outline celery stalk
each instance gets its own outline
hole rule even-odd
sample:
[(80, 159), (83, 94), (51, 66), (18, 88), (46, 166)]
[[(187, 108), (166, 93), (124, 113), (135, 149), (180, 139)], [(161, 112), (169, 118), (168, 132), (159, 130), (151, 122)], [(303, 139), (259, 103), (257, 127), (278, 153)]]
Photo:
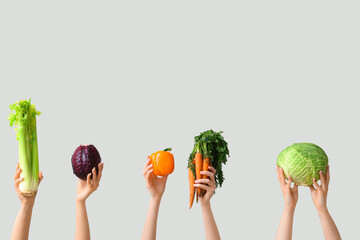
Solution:
[(10, 126), (16, 125), (18, 127), (15, 129), (17, 132), (17, 139), (19, 143), (19, 159), (20, 167), (22, 171), (20, 176), (25, 179), (20, 183), (19, 188), (21, 192), (24, 196), (32, 196), (36, 194), (39, 182), (39, 171), (38, 148), (37, 136), (36, 119), (36, 115), (40, 115), (40, 112), (36, 111), (35, 105), (31, 104), (31, 99), (28, 100), (21, 100), (10, 106), (10, 110), (13, 111), (8, 118), (10, 122)]

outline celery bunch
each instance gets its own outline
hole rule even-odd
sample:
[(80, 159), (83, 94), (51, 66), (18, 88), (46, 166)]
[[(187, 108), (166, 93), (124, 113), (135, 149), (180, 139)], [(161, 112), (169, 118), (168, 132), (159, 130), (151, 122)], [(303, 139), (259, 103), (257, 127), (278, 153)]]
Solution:
[(10, 126), (16, 125), (18, 127), (15, 129), (17, 132), (17, 139), (19, 143), (19, 159), (20, 167), (22, 171), (20, 176), (25, 179), (20, 183), (19, 188), (24, 196), (32, 196), (36, 194), (38, 188), (39, 180), (39, 172), (38, 149), (37, 133), (36, 120), (36, 115), (40, 115), (40, 112), (36, 111), (34, 104), (31, 104), (31, 99), (27, 100), (22, 100), (15, 103), (9, 106), (11, 111), (14, 111), (8, 118), (10, 122)]

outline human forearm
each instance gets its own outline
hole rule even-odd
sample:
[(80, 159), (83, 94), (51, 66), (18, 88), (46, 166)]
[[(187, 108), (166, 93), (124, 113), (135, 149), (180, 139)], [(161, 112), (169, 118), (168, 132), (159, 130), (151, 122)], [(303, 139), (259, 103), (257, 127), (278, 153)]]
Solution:
[(325, 240), (340, 240), (341, 238), (340, 234), (335, 223), (330, 214), (327, 208), (324, 208), (326, 209), (318, 210), (318, 214), (320, 219), (323, 230)]
[(32, 211), (34, 203), (30, 203), (26, 204), (21, 204), (21, 206), (14, 224), (11, 236), (11, 240), (27, 240), (29, 235), (30, 222), (31, 222)]
[(149, 206), (149, 208), (146, 219), (142, 235), (142, 240), (155, 240), (156, 238), (156, 231), (158, 215), (159, 208), (160, 206), (161, 198), (151, 198)]
[(85, 201), (76, 201), (76, 223), (75, 240), (90, 240), (90, 232), (88, 219)]
[(291, 240), (292, 238), (293, 219), (295, 210), (295, 208), (285, 207), (280, 221), (279, 226), (277, 230), (276, 236), (276, 240)]
[(214, 218), (209, 201), (208, 203), (204, 204), (201, 205), (202, 212), (205, 230), (206, 240), (221, 240), (220, 235)]

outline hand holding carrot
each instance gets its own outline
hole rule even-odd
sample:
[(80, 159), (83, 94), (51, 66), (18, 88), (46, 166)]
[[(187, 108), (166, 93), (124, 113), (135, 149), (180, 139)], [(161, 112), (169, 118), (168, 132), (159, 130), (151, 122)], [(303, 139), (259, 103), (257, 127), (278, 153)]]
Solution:
[(149, 157), (144, 167), (143, 174), (143, 175), (145, 179), (146, 187), (148, 190), (152, 198), (157, 199), (155, 200), (160, 200), (165, 190), (165, 188), (167, 180), (168, 175), (161, 177), (162, 178), (156, 176), (153, 172), (153, 166)]
[(92, 173), (87, 174), (87, 178), (86, 181), (79, 179), (78, 181), (77, 190), (76, 201), (79, 202), (85, 202), (86, 199), (95, 191), (96, 191), (99, 186), (99, 183), (101, 179), (104, 165), (104, 163), (100, 163), (98, 166), (98, 173), (97, 173), (95, 168), (93, 168)]
[[(16, 169), (15, 176), (14, 175), (15, 186), (15, 190), (17, 194), (22, 205), (33, 205), (35, 201), (35, 196), (23, 196), (23, 194), (21, 194), (21, 192), (19, 188), (20, 183), (25, 179), (21, 177), (20, 178), (21, 171), (22, 171), (18, 162)], [(42, 180), (43, 178), (42, 172), (39, 172), (39, 185)]]
[(216, 188), (215, 180), (215, 176), (216, 170), (212, 166), (208, 166), (208, 171), (201, 171), (200, 173), (201, 175), (209, 177), (205, 179), (203, 178), (196, 180), (195, 181), (194, 187), (195, 187), (206, 190), (206, 192), (199, 200), (201, 205), (203, 206), (208, 205), (210, 204), (210, 200)]

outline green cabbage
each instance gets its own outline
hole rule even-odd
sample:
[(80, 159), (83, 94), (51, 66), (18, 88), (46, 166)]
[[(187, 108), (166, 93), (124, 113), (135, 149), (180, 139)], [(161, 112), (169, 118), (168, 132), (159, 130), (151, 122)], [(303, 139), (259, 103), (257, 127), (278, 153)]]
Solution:
[(312, 186), (314, 177), (318, 182), (319, 178), (319, 172), (321, 169), (325, 175), (326, 171), (326, 168), (328, 164), (328, 158), (325, 152), (318, 146), (314, 144), (310, 143), (295, 143), (282, 151), (279, 155), (277, 159), (277, 165), (283, 169), (286, 180), (290, 175), (293, 182), (298, 185), (303, 186)]

